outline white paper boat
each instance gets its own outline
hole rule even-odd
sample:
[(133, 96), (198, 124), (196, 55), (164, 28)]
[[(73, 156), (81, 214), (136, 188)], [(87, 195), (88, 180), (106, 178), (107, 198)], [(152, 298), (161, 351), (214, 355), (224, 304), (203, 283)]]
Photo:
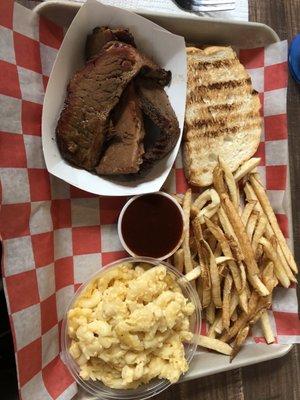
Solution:
[[(133, 195), (158, 191), (166, 179), (174, 162), (180, 146), (184, 120), (186, 92), (186, 64), (185, 43), (183, 37), (172, 34), (148, 20), (136, 14), (114, 7), (106, 6), (95, 0), (88, 0), (79, 11), (66, 34), (51, 73), (44, 100), (42, 120), (42, 139), (44, 155), (47, 168), (50, 173), (83, 190), (100, 195), (108, 195), (118, 196)], [(67, 85), (74, 72), (84, 65), (84, 51), (86, 38), (95, 26), (124, 27), (129, 28), (135, 39), (138, 48), (162, 67), (172, 71), (172, 83), (166, 90), (179, 122), (181, 133), (180, 138), (172, 152), (162, 160), (158, 162), (144, 178), (127, 182), (109, 177), (100, 177), (82, 169), (75, 168), (62, 159), (56, 143), (55, 132), (57, 123), (65, 98)]]

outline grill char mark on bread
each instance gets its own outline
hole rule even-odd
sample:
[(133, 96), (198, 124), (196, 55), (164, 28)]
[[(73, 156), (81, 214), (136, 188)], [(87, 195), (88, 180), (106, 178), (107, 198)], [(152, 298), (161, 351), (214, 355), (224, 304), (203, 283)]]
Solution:
[(245, 69), (240, 63), (231, 47), (218, 47), (214, 46), (205, 49), (187, 48), (188, 68), (188, 89), (186, 110), (184, 142), (183, 151), (185, 173), (191, 184), (199, 186), (209, 186), (212, 182), (212, 173), (220, 154), (228, 164), (233, 172), (240, 164), (251, 157), (255, 152), (260, 141), (261, 125), (261, 119), (259, 114), (260, 104), (257, 92), (253, 90), (250, 77)]

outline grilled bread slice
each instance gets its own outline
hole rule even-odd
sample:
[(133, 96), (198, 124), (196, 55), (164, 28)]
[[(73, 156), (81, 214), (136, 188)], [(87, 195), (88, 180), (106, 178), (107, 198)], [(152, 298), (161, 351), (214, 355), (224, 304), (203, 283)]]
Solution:
[(250, 76), (238, 59), (235, 53), (231, 47), (221, 47), (216, 46), (203, 49), (192, 47), (187, 48), (188, 74), (188, 81), (183, 152), (183, 160), (186, 177), (191, 184), (198, 186), (207, 186), (211, 184), (213, 170), (217, 162), (220, 155), (230, 167), (233, 172), (245, 161), (252, 157), (259, 145), (261, 132), (260, 101), (257, 92), (252, 88)]

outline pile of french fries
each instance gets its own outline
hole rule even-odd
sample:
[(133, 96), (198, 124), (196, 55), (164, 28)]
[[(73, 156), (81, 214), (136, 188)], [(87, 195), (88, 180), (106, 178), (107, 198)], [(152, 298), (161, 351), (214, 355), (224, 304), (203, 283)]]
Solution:
[(221, 158), (213, 173), (213, 186), (202, 193), (193, 201), (191, 189), (187, 190), (183, 197), (175, 196), (184, 211), (184, 239), (181, 247), (174, 255), (171, 261), (195, 287), (200, 298), (204, 316), (209, 326), (208, 336), (198, 335), (194, 340), (201, 346), (230, 356), (231, 360), (235, 357), (248, 335), (251, 326), (259, 321), (268, 345), (275, 340), (267, 311), (271, 305), (273, 289), (279, 284), (288, 288), (292, 282), (296, 282), (297, 266), (279, 226), (275, 215), (257, 172), (260, 158), (253, 158), (245, 162), (234, 174)]

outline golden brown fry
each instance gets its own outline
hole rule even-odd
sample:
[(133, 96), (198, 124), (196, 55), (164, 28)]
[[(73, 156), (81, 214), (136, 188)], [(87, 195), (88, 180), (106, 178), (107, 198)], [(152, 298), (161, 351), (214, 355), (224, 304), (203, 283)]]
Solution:
[(269, 291), (257, 275), (252, 275), (248, 274), (248, 280), (254, 289), (258, 291), (259, 294), (264, 297), (265, 296), (269, 295), (270, 293)]
[(241, 217), (242, 222), (244, 226), (246, 226), (249, 218), (256, 205), (257, 202), (255, 201), (250, 201), (248, 202), (247, 202), (243, 210)]
[(251, 327), (247, 326), (245, 327), (239, 331), (234, 342), (233, 347), (232, 353), (230, 357), (230, 362), (232, 362), (234, 358), (235, 358), (241, 347), (245, 341), (248, 336), (250, 328)]
[(222, 169), (224, 173), (224, 178), (227, 185), (229, 196), (232, 202), (237, 209), (239, 205), (239, 197), (235, 181), (232, 173), (228, 165), (224, 161), (220, 156), (219, 159), (219, 164)]
[(229, 237), (233, 237), (238, 244), (238, 242), (237, 237), (229, 220), (222, 206), (220, 206), (218, 210), (218, 216), (220, 221), (220, 225), (221, 225), (223, 229), (225, 234)]
[(205, 312), (207, 322), (211, 325), (214, 323), (215, 317), (215, 306), (213, 302), (212, 301), (206, 309), (206, 314)]
[(270, 344), (276, 341), (275, 340), (275, 339), (270, 322), (269, 316), (267, 311), (264, 311), (261, 316), (260, 322), (261, 320), (261, 326), (267, 343)]
[(184, 278), (190, 282), (196, 279), (201, 275), (202, 271), (201, 272), (201, 268), (199, 265), (195, 267), (190, 272), (184, 275)]
[(182, 247), (184, 254), (184, 265), (185, 273), (186, 273), (190, 272), (193, 268), (192, 258), (191, 255), (189, 243), (190, 235), (190, 218), (191, 196), (191, 189), (188, 189), (184, 196), (183, 201), (184, 224), (184, 237)]
[(224, 172), (220, 166), (221, 165), (217, 165), (214, 169), (213, 174), (213, 184), (219, 196), (221, 196), (221, 194), (227, 194), (227, 191), (225, 186), (224, 177)]
[(262, 271), (262, 279), (264, 283), (269, 290), (271, 293), (278, 284), (278, 280), (275, 274), (274, 269), (274, 263), (271, 261), (269, 261)]
[(236, 182), (240, 180), (251, 172), (259, 165), (261, 159), (259, 158), (252, 158), (242, 164), (236, 171), (234, 174), (234, 178)]
[(209, 262), (209, 269), (211, 280), (212, 299), (214, 303), (217, 308), (222, 308), (221, 291), (220, 282), (220, 278), (217, 265), (213, 254), (207, 242), (202, 239), (200, 243), (202, 250), (203, 253), (206, 253), (206, 257)]
[(183, 272), (184, 266), (184, 253), (182, 248), (181, 248), (177, 250), (174, 255), (174, 265), (176, 269), (178, 269), (179, 272)]
[(233, 258), (224, 256), (219, 256), (221, 257), (215, 257), (216, 263), (218, 265), (223, 264), (221, 263), (225, 263), (229, 261), (233, 261)]
[(221, 326), (222, 324), (222, 319), (221, 310), (220, 310), (215, 318), (213, 323), (210, 327), (207, 335), (208, 337), (215, 338), (217, 332), (216, 329), (217, 326), (220, 322), (221, 320)]
[(222, 316), (222, 320), (223, 328), (227, 331), (228, 331), (230, 323), (230, 302), (232, 283), (233, 281), (231, 275), (228, 273), (225, 278), (223, 290), (223, 295)]
[(252, 318), (257, 309), (259, 298), (259, 294), (255, 291), (253, 291), (250, 297), (248, 305), (249, 310), (247, 315), (244, 311), (241, 315), (240, 315), (233, 325), (234, 326), (230, 327), (229, 331), (221, 336), (220, 340), (227, 342), (231, 339), (236, 336), (239, 331), (243, 329)]
[(237, 320), (238, 316), (237, 311), (235, 310), (232, 315), (230, 319), (231, 319), (232, 322), (235, 322)]
[(277, 254), (275, 250), (271, 244), (266, 238), (262, 237), (259, 241), (259, 243), (263, 245), (265, 253), (270, 260), (273, 261), (276, 275), (278, 279), (283, 286), (287, 288), (290, 286), (290, 281), (285, 271)]
[(267, 196), (264, 188), (260, 182), (254, 176), (250, 176), (250, 181), (254, 191), (259, 200), (260, 204), (264, 211), (272, 228), (287, 261), (291, 269), (296, 273), (298, 272), (297, 266), (293, 256), (288, 246), (281, 230), (278, 224), (277, 219)]
[[(230, 304), (230, 319), (236, 311), (238, 304), (239, 298), (236, 290), (234, 290), (231, 295)], [(222, 316), (220, 313), (220, 316), (215, 324), (214, 323), (215, 327), (214, 328), (216, 333), (221, 334), (223, 330)]]
[(217, 243), (217, 245), (214, 251), (214, 255), (216, 259), (217, 258), (221, 256), (222, 252), (222, 248), (220, 244), (221, 243)]
[(238, 262), (240, 262), (244, 260), (244, 257), (240, 249), (236, 240), (231, 236), (232, 237), (227, 237), (228, 242), (230, 246), (233, 256), (234, 259)]
[(241, 262), (239, 262), (238, 266), (239, 266), (241, 278), (242, 286), (242, 292), (245, 289), (247, 280), (245, 268), (244, 264)]
[(254, 232), (252, 239), (252, 247), (255, 255), (256, 255), (257, 247), (258, 249), (259, 240), (263, 235), (265, 231), (267, 223), (267, 218), (266, 220), (265, 216), (260, 213), (258, 220), (257, 225)]
[(248, 298), (246, 290), (244, 290), (240, 293), (239, 294), (239, 304), (241, 309), (247, 314), (248, 314)]
[(232, 348), (227, 344), (217, 339), (212, 338), (201, 335), (194, 335), (192, 341), (198, 345), (218, 352), (226, 355), (230, 355), (232, 351)]
[(259, 273), (259, 271), (254, 255), (251, 245), (251, 243), (247, 235), (239, 214), (226, 194), (221, 195), (222, 204), (230, 222), (235, 232), (236, 236), (238, 236), (238, 242), (244, 257), (244, 260), (249, 274), (254, 275)]
[[(233, 257), (232, 252), (229, 245), (225, 235), (219, 226), (218, 226), (211, 221), (207, 218), (205, 218), (205, 222), (208, 228), (218, 241), (219, 242), (222, 249), (223, 253), (226, 257), (232, 258)], [(228, 266), (231, 272), (237, 291), (239, 292), (242, 290), (242, 286), (241, 279), (238, 267), (234, 261), (228, 261)]]
[(259, 212), (258, 212), (254, 210), (250, 216), (247, 223), (246, 227), (246, 231), (249, 238), (252, 243), (252, 237), (259, 217)]

